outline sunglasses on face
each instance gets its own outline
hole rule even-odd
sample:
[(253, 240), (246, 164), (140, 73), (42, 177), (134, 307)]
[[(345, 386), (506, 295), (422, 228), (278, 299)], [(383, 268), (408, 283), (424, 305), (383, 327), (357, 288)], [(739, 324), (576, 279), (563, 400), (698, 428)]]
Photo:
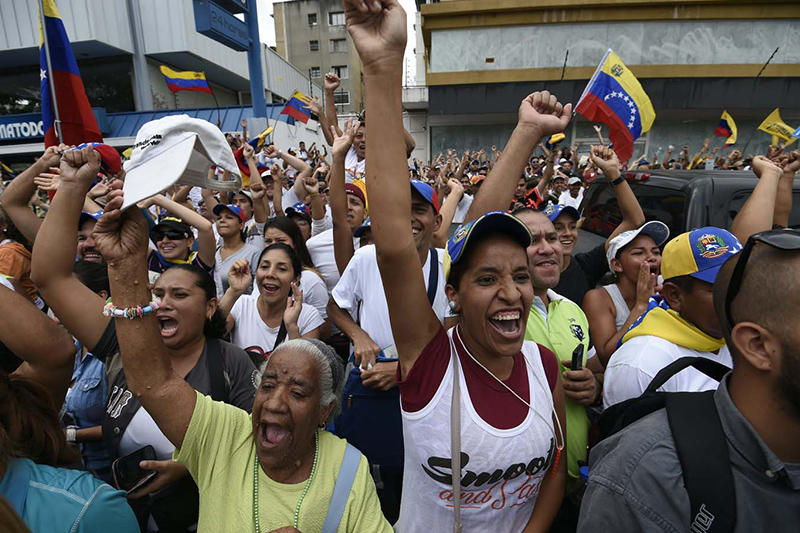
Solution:
[(729, 329), (733, 329), (735, 323), (731, 314), (731, 308), (733, 301), (740, 291), (747, 263), (755, 246), (759, 242), (783, 251), (800, 251), (800, 231), (792, 229), (779, 229), (758, 233), (751, 236), (742, 250), (740, 256), (732, 274), (725, 298), (725, 312)]
[(185, 234), (182, 232), (174, 230), (169, 230), (167, 231), (158, 231), (154, 232), (154, 236), (155, 242), (159, 242), (166, 238), (172, 241), (182, 240), (187, 238)]

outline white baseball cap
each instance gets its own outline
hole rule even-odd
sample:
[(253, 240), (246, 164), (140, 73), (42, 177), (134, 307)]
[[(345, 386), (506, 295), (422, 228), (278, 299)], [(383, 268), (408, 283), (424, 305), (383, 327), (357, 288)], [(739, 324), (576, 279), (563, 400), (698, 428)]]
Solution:
[(578, 177), (570, 177), (568, 181), (568, 185), (578, 184), (582, 184), (582, 180)]
[[(140, 128), (129, 160), (124, 163), (125, 177), (123, 210), (162, 191), (175, 183), (223, 191), (237, 191), (241, 189), (241, 176), (230, 147), (223, 133), (210, 122), (185, 115), (172, 115), (146, 123)], [(227, 170), (234, 179), (230, 182), (208, 178), (208, 170), (212, 165)]]
[(609, 243), (608, 249), (606, 254), (609, 267), (613, 273), (613, 268), (610, 261), (615, 258), (622, 248), (623, 248), (641, 234), (650, 236), (654, 241), (657, 246), (662, 246), (669, 238), (669, 229), (667, 225), (660, 221), (651, 221), (646, 223), (639, 228), (623, 232), (612, 239)]

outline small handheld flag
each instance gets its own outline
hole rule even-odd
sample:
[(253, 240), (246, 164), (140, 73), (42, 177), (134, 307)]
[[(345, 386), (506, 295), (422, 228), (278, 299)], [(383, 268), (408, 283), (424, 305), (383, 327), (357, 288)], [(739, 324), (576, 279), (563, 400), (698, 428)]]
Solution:
[[(43, 13), (40, 13), (40, 82), (43, 129), (45, 133), (45, 147), (56, 145), (60, 142), (75, 145), (85, 142), (102, 142), (102, 135), (90, 105), (66, 31), (64, 24), (54, 0), (42, 0)], [(56, 124), (57, 119), (60, 123), (60, 140)]]
[(310, 110), (303, 107), (311, 102), (311, 98), (297, 90), (295, 90), (283, 109), (280, 114), (283, 115), (287, 115), (303, 123), (307, 123), (310, 118)]
[(170, 91), (174, 93), (184, 90), (212, 93), (211, 89), (205, 76), (204, 72), (190, 71), (176, 71), (162, 65), (160, 68), (161, 73), (165, 76), (165, 80)]
[(561, 141), (565, 139), (565, 135), (562, 131), (562, 133), (556, 133), (549, 137), (547, 141), (545, 141), (545, 145), (548, 150), (552, 150), (555, 146), (557, 144)]
[(273, 126), (269, 126), (254, 138), (249, 141), (249, 143), (254, 149), (257, 154), (263, 147), (268, 137), (273, 131)]
[(736, 125), (732, 117), (724, 110), (715, 130), (714, 134), (718, 136), (722, 136), (727, 138), (725, 145), (731, 145), (736, 143), (738, 133)]
[(656, 116), (652, 103), (637, 79), (616, 53), (609, 49), (593, 75), (576, 106), (575, 110), (589, 120), (604, 123), (609, 127), (609, 137), (620, 160), (625, 161), (632, 157), (634, 141), (651, 128)]
[(791, 144), (798, 139), (793, 134), (795, 133), (795, 129), (791, 127), (782, 120), (778, 107), (759, 125), (758, 129), (776, 137), (783, 141)]

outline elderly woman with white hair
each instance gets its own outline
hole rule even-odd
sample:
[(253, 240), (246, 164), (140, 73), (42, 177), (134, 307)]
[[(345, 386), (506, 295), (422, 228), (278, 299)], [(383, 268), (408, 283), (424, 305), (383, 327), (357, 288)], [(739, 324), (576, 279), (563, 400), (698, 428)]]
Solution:
[(344, 371), (333, 349), (319, 341), (304, 339), (288, 341), (275, 350), (264, 367), (251, 415), (233, 406), (213, 401), (186, 384), (177, 364), (171, 364), (161, 338), (147, 278), (147, 224), (137, 209), (121, 212), (122, 190), (111, 192), (104, 214), (95, 228), (96, 245), (108, 263), (113, 302), (108, 306), (114, 316), (120, 317), (116, 325), (122, 359), (130, 389), (176, 448), (174, 459), (186, 465), (200, 490), (199, 532), (293, 531), (314, 532), (392, 532), (391, 527), (383, 517), (365, 457), (344, 441), (321, 428), (340, 411)]

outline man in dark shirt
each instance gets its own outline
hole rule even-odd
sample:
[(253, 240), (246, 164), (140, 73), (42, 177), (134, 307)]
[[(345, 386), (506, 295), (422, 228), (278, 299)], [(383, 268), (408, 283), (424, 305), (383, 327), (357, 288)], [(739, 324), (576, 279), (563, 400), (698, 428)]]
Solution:
[[(598, 444), (590, 454), (590, 475), (580, 514), (579, 531), (706, 531), (716, 517), (728, 512), (735, 515), (735, 532), (795, 530), (800, 520), (800, 351), (800, 334), (797, 327), (796, 303), (800, 297), (800, 250), (781, 250), (762, 240), (755, 244), (738, 280), (732, 280), (735, 266), (746, 258), (748, 247), (728, 261), (719, 272), (713, 288), (714, 306), (733, 359), (733, 370), (724, 378), (714, 396), (716, 408), (724, 432), (733, 478), (735, 501), (732, 509), (711, 509), (704, 515), (691, 516), (690, 500), (684, 484), (684, 478), (665, 408), (652, 413)], [(764, 233), (780, 236), (785, 242), (800, 240), (800, 231), (777, 230)]]

